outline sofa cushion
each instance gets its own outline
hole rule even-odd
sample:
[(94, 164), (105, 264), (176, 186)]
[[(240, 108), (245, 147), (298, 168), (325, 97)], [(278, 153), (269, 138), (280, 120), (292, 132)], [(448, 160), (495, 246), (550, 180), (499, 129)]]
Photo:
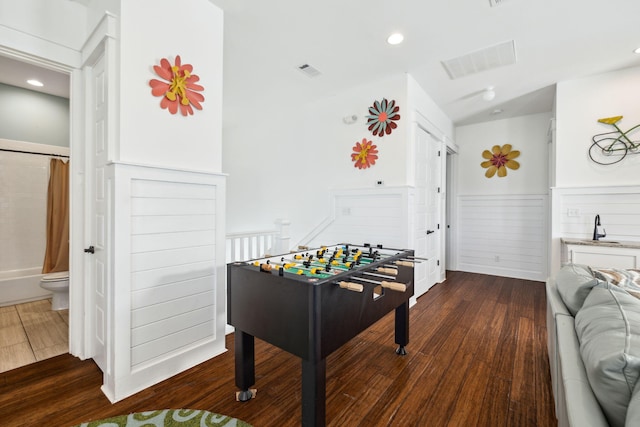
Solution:
[(556, 277), (556, 286), (563, 301), (570, 313), (575, 316), (578, 311), (582, 307), (585, 300), (592, 288), (602, 282), (594, 276), (592, 271), (589, 266), (578, 264), (568, 264), (561, 268)]
[(625, 426), (631, 427), (632, 426), (640, 426), (640, 387), (636, 383), (628, 408), (626, 417)]
[(575, 326), (580, 346), (580, 351), (590, 384), (611, 426), (616, 427), (624, 426), (627, 409), (635, 386), (640, 375), (640, 301), (621, 288), (606, 282), (604, 282), (592, 289), (575, 317)]

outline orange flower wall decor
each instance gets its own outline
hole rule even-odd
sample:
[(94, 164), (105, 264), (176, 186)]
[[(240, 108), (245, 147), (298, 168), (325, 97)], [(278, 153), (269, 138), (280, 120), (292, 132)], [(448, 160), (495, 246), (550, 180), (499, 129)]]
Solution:
[(488, 160), (482, 162), (481, 165), (484, 168), (488, 168), (484, 175), (488, 178), (492, 178), (497, 173), (498, 177), (505, 177), (507, 174), (507, 168), (516, 170), (521, 166), (515, 159), (520, 155), (520, 151), (512, 150), (512, 146), (510, 144), (506, 144), (501, 147), (497, 145), (494, 145), (491, 150), (483, 150), (482, 157)]
[(171, 114), (176, 114), (179, 108), (183, 116), (193, 115), (193, 107), (202, 111), (202, 103), (205, 99), (203, 95), (197, 92), (205, 90), (203, 86), (196, 84), (199, 80), (198, 76), (192, 73), (194, 67), (190, 64), (182, 64), (179, 54), (175, 59), (175, 64), (172, 66), (167, 58), (162, 58), (159, 66), (155, 64), (154, 69), (158, 76), (167, 81), (162, 81), (154, 79), (150, 80), (149, 84), (152, 89), (153, 96), (162, 96), (161, 107), (168, 110)]
[(365, 138), (363, 138), (362, 142), (357, 142), (353, 149), (354, 153), (351, 154), (352, 161), (354, 161), (354, 167), (359, 169), (363, 169), (368, 168), (375, 164), (375, 162), (378, 158), (377, 153), (378, 153), (377, 146), (372, 144), (372, 141), (369, 141)]

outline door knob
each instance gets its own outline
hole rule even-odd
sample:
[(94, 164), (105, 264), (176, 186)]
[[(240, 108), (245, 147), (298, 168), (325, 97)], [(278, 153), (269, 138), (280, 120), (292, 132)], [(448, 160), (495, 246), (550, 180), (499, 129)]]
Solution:
[(426, 234), (428, 235), (436, 232), (434, 231), (436, 230), (426, 230)]
[(93, 254), (95, 253), (95, 249), (93, 245), (90, 245), (92, 246), (88, 246), (90, 247), (85, 249), (84, 250), (85, 253), (89, 253)]

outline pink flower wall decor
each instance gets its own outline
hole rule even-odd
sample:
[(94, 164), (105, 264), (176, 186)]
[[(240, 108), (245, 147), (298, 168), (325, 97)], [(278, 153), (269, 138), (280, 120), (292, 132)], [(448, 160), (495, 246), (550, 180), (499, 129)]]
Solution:
[(152, 89), (152, 95), (157, 96), (162, 96), (161, 107), (168, 110), (172, 114), (176, 114), (179, 108), (182, 116), (193, 115), (193, 107), (202, 111), (202, 103), (205, 99), (203, 95), (199, 92), (204, 90), (203, 86), (196, 84), (199, 80), (198, 76), (192, 73), (194, 67), (190, 64), (182, 64), (180, 56), (178, 54), (175, 59), (175, 64), (172, 66), (167, 58), (162, 58), (159, 66), (155, 64), (153, 68), (157, 75), (167, 81), (162, 81), (154, 79), (150, 80), (149, 84)]
[(354, 167), (361, 169), (365, 169), (370, 167), (375, 164), (375, 162), (378, 158), (377, 154), (378, 154), (377, 146), (372, 144), (372, 141), (369, 141), (365, 138), (363, 138), (362, 143), (358, 142), (356, 144), (353, 148), (354, 153), (351, 154), (352, 161), (354, 161)]
[(368, 130), (372, 132), (374, 136), (382, 137), (391, 133), (391, 132), (398, 127), (396, 121), (400, 120), (400, 114), (398, 114), (400, 108), (395, 104), (395, 100), (388, 101), (385, 97), (382, 101), (374, 101), (373, 105), (369, 107), (368, 111), (371, 114), (366, 116), (367, 120)]

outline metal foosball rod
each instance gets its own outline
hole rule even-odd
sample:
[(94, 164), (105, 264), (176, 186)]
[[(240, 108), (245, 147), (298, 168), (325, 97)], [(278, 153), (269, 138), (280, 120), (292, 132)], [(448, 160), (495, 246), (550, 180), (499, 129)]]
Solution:
[[(347, 267), (351, 268), (351, 264), (360, 265), (364, 259), (371, 260), (368, 262), (373, 262), (394, 256), (395, 255), (382, 254), (377, 251), (372, 252), (370, 247), (369, 253), (363, 251), (359, 249), (349, 249), (347, 246), (343, 248), (334, 249), (333, 254), (327, 247), (323, 247), (314, 254), (297, 254), (292, 257), (296, 260), (304, 260), (309, 262), (313, 261), (314, 257), (321, 262), (328, 254), (330, 262), (336, 261)], [(415, 262), (421, 262), (417, 259), (427, 259), (411, 256), (406, 258), (390, 262), (390, 264), (401, 266), (413, 267)]]
[[(393, 255), (388, 255), (378, 254), (378, 257), (367, 257), (366, 253), (358, 252), (350, 258), (353, 260), (349, 261), (348, 260), (350, 256), (344, 256), (342, 263), (346, 265), (350, 262), (353, 263), (360, 264), (362, 258), (373, 260), (370, 262), (375, 262), (377, 258), (381, 259), (390, 257)], [(410, 259), (402, 258), (404, 259), (397, 260), (390, 263), (391, 264), (401, 266), (414, 267), (414, 262), (421, 262), (414, 259)]]
[[(317, 266), (321, 266), (325, 268), (325, 271), (329, 271), (326, 266), (328, 266), (331, 270), (331, 268), (342, 271), (351, 271), (353, 268), (353, 264), (347, 263), (348, 264), (343, 264), (336, 260), (330, 262), (323, 260), (319, 260), (315, 261), (309, 261), (309, 263)], [(392, 276), (397, 276), (398, 272), (397, 268), (381, 267), (377, 267), (374, 271)], [(394, 277), (384, 276), (390, 278)]]
[[(314, 255), (312, 254), (310, 255), (295, 255), (293, 258), (294, 260), (308, 263), (315, 262), (321, 263), (325, 264), (330, 263), (333, 265), (343, 265), (348, 268), (352, 268), (352, 265), (357, 265), (361, 263), (357, 258), (349, 261), (348, 257), (343, 257), (342, 261), (338, 258), (332, 256), (327, 259), (322, 256), (316, 257), (314, 262)], [(281, 260), (284, 261), (284, 258)]]
[(327, 272), (331, 271), (332, 269), (337, 270), (341, 272), (351, 270), (351, 266), (342, 265), (334, 263), (330, 263), (326, 262), (306, 260), (302, 262), (290, 262), (283, 265), (287, 268), (295, 268), (301, 266), (298, 268), (310, 268), (312, 267), (321, 269)]
[[(392, 264), (402, 266), (413, 267), (415, 262), (421, 262), (415, 260), (418, 258), (412, 257), (407, 258), (402, 258), (399, 260), (393, 261)], [(362, 253), (362, 257), (374, 260), (378, 259), (383, 260), (384, 258), (388, 258), (394, 256), (394, 255), (379, 254), (377, 251), (370, 255), (366, 253)]]
[[(298, 263), (302, 263), (305, 267), (309, 267), (311, 264), (324, 266), (329, 265), (333, 267), (341, 269), (345, 271), (350, 270), (358, 264), (357, 260), (355, 261), (349, 261), (337, 259), (332, 256), (329, 258), (319, 257), (314, 259), (314, 255), (295, 255), (294, 260)], [(286, 258), (282, 258), (281, 261), (284, 262)]]
[(407, 288), (407, 285), (402, 283), (385, 281), (380, 281), (367, 279), (360, 277), (355, 277), (355, 276), (350, 279), (361, 281), (367, 283), (371, 283), (376, 284), (388, 289), (397, 291), (401, 292), (405, 292)]
[(269, 263), (271, 262), (263, 263), (257, 263), (257, 262), (253, 264), (259, 267), (261, 271), (268, 272), (281, 269), (285, 271), (292, 269), (298, 269), (297, 273), (291, 273), (301, 275), (306, 271), (312, 274), (321, 274), (319, 273), (336, 274), (330, 271), (325, 271), (324, 269), (317, 267), (312, 268), (302, 267), (294, 263), (283, 264)]
[(385, 280), (390, 280), (395, 281), (397, 277), (386, 274), (384, 274), (376, 273), (368, 271), (363, 271), (362, 274), (365, 275)]

